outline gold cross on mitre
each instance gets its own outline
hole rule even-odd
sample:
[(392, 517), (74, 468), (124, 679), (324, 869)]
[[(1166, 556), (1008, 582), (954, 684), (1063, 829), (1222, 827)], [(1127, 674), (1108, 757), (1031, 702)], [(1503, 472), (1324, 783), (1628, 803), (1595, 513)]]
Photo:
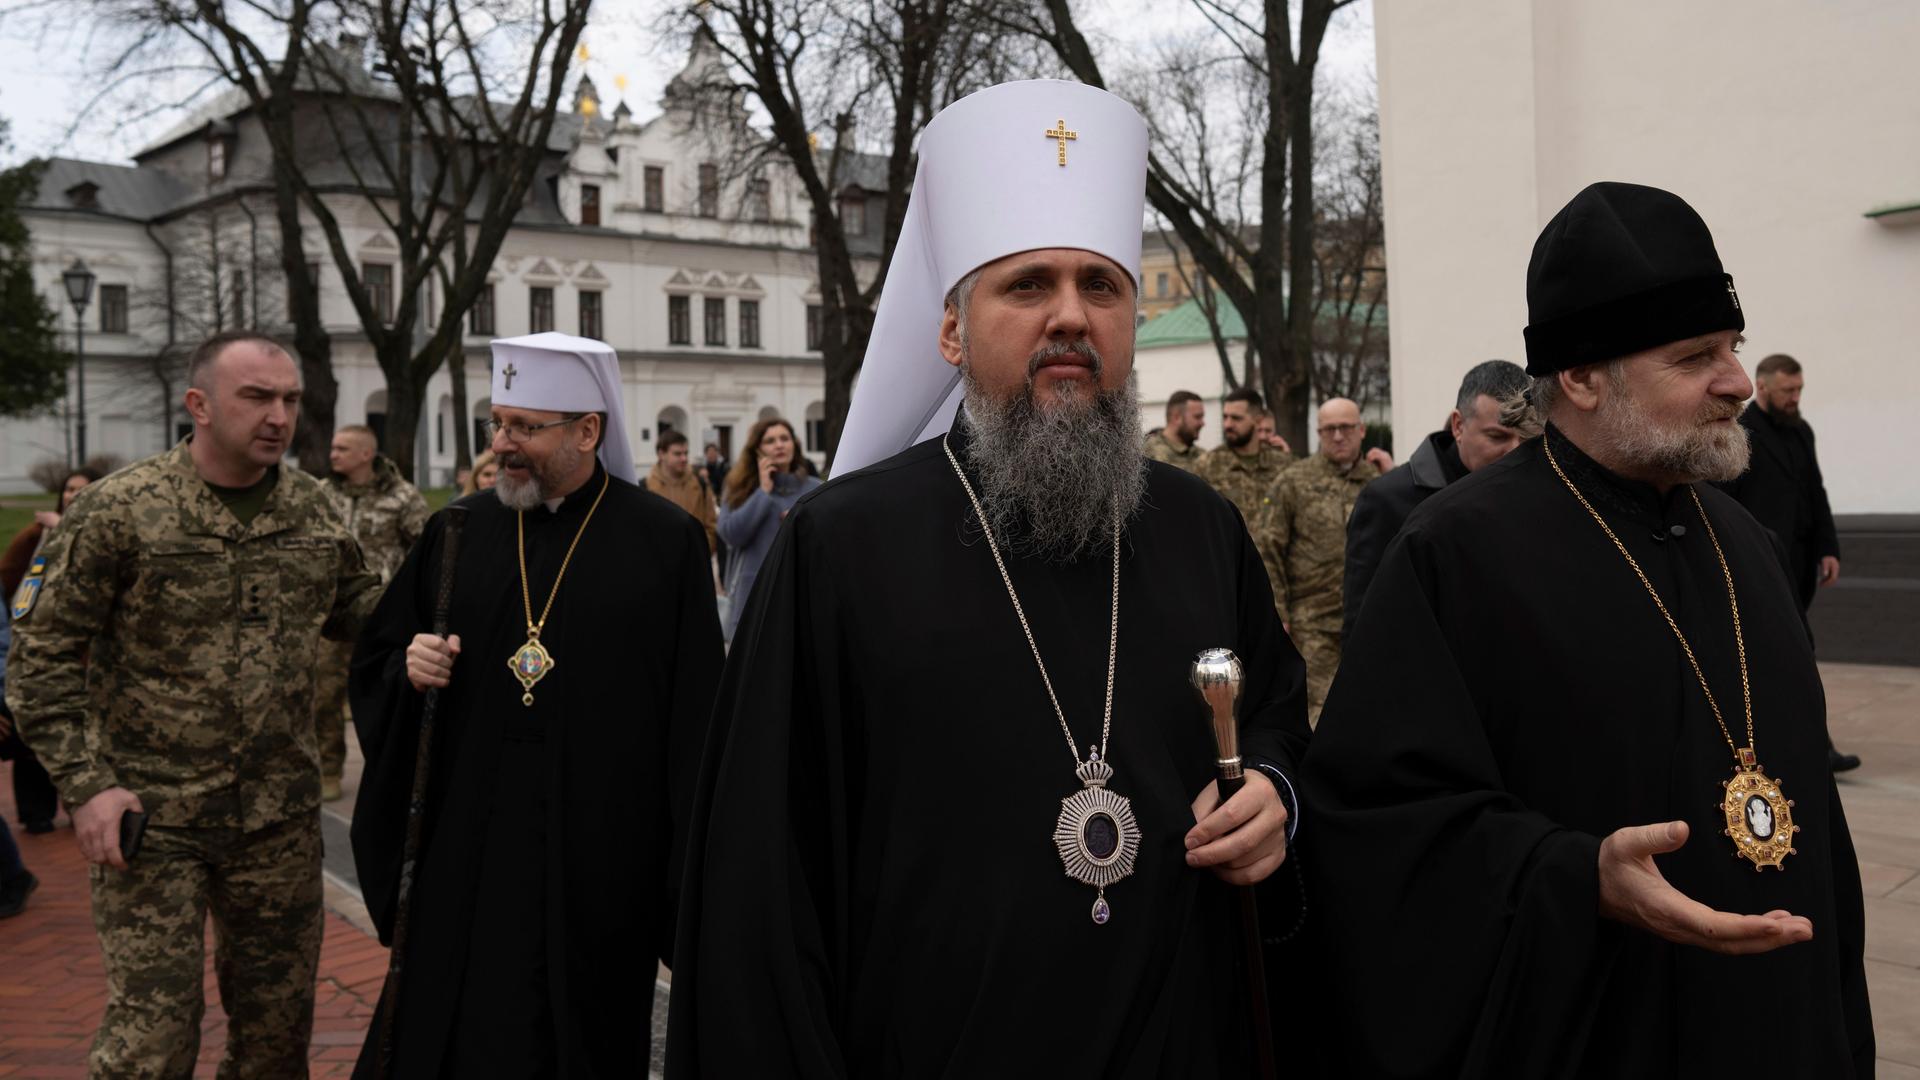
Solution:
[(511, 362), (502, 371), (505, 381), (504, 388), (510, 390), (513, 377), (518, 374), (517, 370)]
[(1067, 141), (1077, 139), (1077, 132), (1066, 130), (1064, 119), (1059, 119), (1055, 128), (1044, 132), (1044, 136), (1057, 141), (1058, 151), (1058, 165), (1064, 167), (1067, 163)]

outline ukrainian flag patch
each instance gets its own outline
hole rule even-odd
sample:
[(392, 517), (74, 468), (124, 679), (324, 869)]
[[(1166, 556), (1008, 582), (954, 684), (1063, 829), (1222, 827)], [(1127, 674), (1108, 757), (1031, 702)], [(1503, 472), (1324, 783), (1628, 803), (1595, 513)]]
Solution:
[(13, 598), (10, 611), (12, 619), (17, 621), (27, 616), (32, 610), (40, 594), (46, 566), (46, 557), (37, 555), (32, 561), (27, 572)]

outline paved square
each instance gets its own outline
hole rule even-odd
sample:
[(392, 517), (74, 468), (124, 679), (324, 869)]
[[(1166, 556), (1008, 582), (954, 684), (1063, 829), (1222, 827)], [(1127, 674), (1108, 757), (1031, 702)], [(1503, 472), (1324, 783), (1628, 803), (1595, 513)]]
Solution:
[[(1882, 1080), (1920, 1080), (1920, 668), (1822, 664), (1832, 733), (1840, 748), (1863, 756), (1864, 767), (1841, 778), (1842, 799), (1861, 862), (1868, 923), (1867, 966), (1872, 992)], [(104, 1003), (103, 975), (89, 910), (86, 869), (65, 823), (52, 834), (27, 837), (14, 822), (9, 766), (0, 767), (0, 808), (30, 867), (43, 881), (24, 914), (0, 925), (0, 1078), (84, 1077), (86, 1052)], [(346, 1076), (360, 1044), (385, 972), (385, 951), (366, 932), (365, 915), (349, 882), (330, 876), (312, 1056), (315, 1077)], [(213, 1076), (226, 1026), (209, 968), (207, 1013), (198, 1075)], [(329, 805), (331, 847), (349, 813), (359, 765), (357, 749), (349, 766), (347, 800)], [(341, 852), (334, 851), (328, 865), (338, 868)]]

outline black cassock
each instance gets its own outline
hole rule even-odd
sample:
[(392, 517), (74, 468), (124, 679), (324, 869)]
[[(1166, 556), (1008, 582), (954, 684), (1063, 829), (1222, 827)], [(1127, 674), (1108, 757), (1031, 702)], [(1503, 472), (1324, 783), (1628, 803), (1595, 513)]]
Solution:
[[(1305, 765), (1315, 857), (1306, 868), (1338, 960), (1329, 967), (1328, 1061), (1346, 1075), (1372, 1077), (1713, 1077), (1730, 1065), (1784, 1077), (1871, 1076), (1875, 1056), (1863, 967), (1863, 905), (1858, 867), (1837, 791), (1828, 771), (1824, 695), (1797, 604), (1763, 528), (1711, 485), (1695, 485), (1735, 580), (1751, 681), (1757, 760), (1792, 800), (1800, 835), (1782, 873), (1735, 857), (1719, 805), (1734, 759), (1675, 637), (1620, 554), (1550, 468), (1539, 438), (1428, 499), (1411, 517), (1375, 577)], [(1736, 741), (1745, 746), (1740, 674), (1725, 581), (1686, 486), (1666, 494), (1609, 474), (1551, 428), (1556, 457), (1634, 555), (1691, 643)], [(1690, 840), (1656, 862), (1674, 887), (1717, 910), (1758, 914), (1781, 908), (1812, 919), (1813, 940), (1744, 959), (1674, 945), (1597, 916), (1597, 854), (1602, 838), (1619, 828), (1678, 819), (1689, 822)]]
[[(775, 542), (735, 639), (706, 754), (689, 851), (670, 1019), (668, 1074), (675, 1077), (1189, 1077), (1245, 1074), (1245, 1006), (1234, 960), (1241, 940), (1232, 893), (1210, 873), (1185, 866), (1183, 838), (1194, 822), (1190, 803), (1215, 775), (1210, 729), (1188, 680), (1191, 660), (1206, 647), (1232, 647), (1246, 664), (1243, 752), (1288, 772), (1306, 745), (1302, 664), (1276, 619), (1264, 570), (1237, 512), (1197, 478), (1152, 464), (1145, 508), (1128, 526), (1123, 550), (1118, 661), (1110, 748), (1113, 790), (1129, 798), (1144, 834), (1135, 874), (1106, 889), (1112, 922), (1090, 920), (1096, 890), (1066, 876), (1051, 834), (1063, 800), (1082, 784), (999, 574), (938, 438), (820, 488), (797, 504)], [(1081, 752), (1099, 742), (1109, 641), (1111, 550), (1065, 565), (1009, 555), (1009, 569)]]
[[(555, 660), (529, 708), (507, 660), (527, 636), (516, 548), (516, 516), (487, 491), (460, 501), (469, 511), (459, 553), (448, 628), (462, 639), (451, 685), (440, 692), (422, 856), (412, 899), (407, 965), (398, 1009), (395, 1077), (627, 1077), (645, 1074), (656, 963), (669, 960), (685, 820), (722, 656), (705, 536), (695, 519), (660, 497), (614, 479), (577, 546), (541, 638)], [(352, 668), (351, 705), (366, 763), (352, 827), (355, 860), (368, 908), (384, 942), (390, 942), (422, 701), (406, 680), (403, 652), (415, 634), (430, 630), (445, 517), (438, 514), (397, 574), (358, 644)], [(551, 513), (541, 506), (525, 513), (527, 571), (536, 619), (604, 475), (601, 471)], [(369, 1076), (381, 1037), (377, 1020), (355, 1074)]]

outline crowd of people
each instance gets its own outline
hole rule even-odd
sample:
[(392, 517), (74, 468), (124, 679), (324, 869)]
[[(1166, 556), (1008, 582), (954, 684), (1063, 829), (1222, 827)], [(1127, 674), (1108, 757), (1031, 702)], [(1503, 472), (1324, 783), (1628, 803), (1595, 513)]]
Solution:
[[(1698, 1076), (1721, 1066), (1762, 1015), (1768, 1066), (1793, 1077), (1873, 1075), (1860, 877), (1831, 770), (1836, 768), (1805, 610), (1840, 565), (1794, 359), (1768, 356), (1751, 381), (1738, 356), (1746, 319), (1704, 220), (1672, 192), (1597, 182), (1548, 222), (1527, 265), (1526, 366), (1491, 360), (1467, 370), (1450, 414), (1397, 468), (1348, 399), (1321, 402), (1311, 452), (1295, 453), (1251, 389), (1223, 399), (1221, 446), (1201, 451), (1207, 401), (1181, 391), (1143, 444), (1132, 364), (1148, 132), (1123, 99), (1074, 82), (993, 86), (946, 109), (923, 132), (914, 197), (830, 483), (821, 483), (786, 419), (756, 422), (733, 460), (664, 431), (644, 481), (632, 462), (615, 350), (554, 332), (494, 341), (489, 445), (449, 508), (433, 515), (363, 427), (334, 432), (330, 481), (285, 466), (302, 387), (287, 348), (250, 330), (214, 335), (189, 361), (187, 441), (107, 477), (74, 476), (57, 520), (37, 521), (11, 602), (5, 733), (30, 830), (52, 827), (54, 791), (88, 862), (108, 1000), (90, 1056), (93, 1075), (189, 1076), (199, 1048), (205, 920), (213, 920), (229, 1075), (305, 1076), (322, 927), (319, 804), (337, 794), (348, 716), (364, 760), (350, 836), (360, 888), (391, 965), (356, 1077), (628, 1077), (646, 1068), (656, 963), (672, 969), (668, 1076)], [(35, 882), (5, 834), (0, 915), (19, 911)], [(1045, 153), (1009, 153), (1006, 132), (1046, 125)]]

